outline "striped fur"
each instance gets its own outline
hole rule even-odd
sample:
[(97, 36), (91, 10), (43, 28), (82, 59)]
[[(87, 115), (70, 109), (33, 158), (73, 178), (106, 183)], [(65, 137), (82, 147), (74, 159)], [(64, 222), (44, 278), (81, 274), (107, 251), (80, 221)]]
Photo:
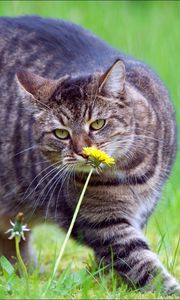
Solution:
[[(170, 294), (176, 292), (180, 294), (179, 284), (165, 269), (155, 254), (151, 251), (142, 231), (160, 196), (162, 188), (170, 173), (176, 152), (176, 129), (174, 113), (167, 91), (158, 77), (144, 64), (122, 54), (109, 46), (90, 33), (76, 25), (62, 21), (45, 19), (37, 17), (22, 17), (18, 18), (0, 18), (1, 85), (0, 110), (0, 162), (1, 166), (0, 181), (0, 252), (10, 257), (13, 253), (12, 245), (5, 238), (4, 233), (9, 226), (9, 219), (13, 219), (17, 212), (23, 211), (30, 226), (47, 219), (57, 223), (66, 230), (70, 223), (75, 206), (89, 170), (82, 155), (82, 147), (93, 145), (116, 157), (116, 165), (111, 169), (105, 168), (101, 174), (93, 174), (73, 232), (73, 236), (93, 248), (98, 259), (110, 267), (113, 261), (116, 271), (134, 286), (155, 288), (154, 278), (160, 274), (163, 290)], [(58, 128), (69, 129), (70, 139), (62, 141), (55, 137), (54, 132)], [(90, 123), (98, 119), (106, 119), (106, 126), (97, 132), (90, 130)], [(25, 254), (27, 243), (21, 245)]]

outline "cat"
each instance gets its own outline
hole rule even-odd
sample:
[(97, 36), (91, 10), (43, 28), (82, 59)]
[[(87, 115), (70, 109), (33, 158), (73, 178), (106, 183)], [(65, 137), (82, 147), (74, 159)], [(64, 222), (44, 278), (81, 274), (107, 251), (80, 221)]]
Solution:
[[(74, 228), (72, 236), (93, 249), (98, 260), (111, 268), (113, 252), (113, 262), (116, 272), (129, 283), (141, 288), (149, 286), (153, 289), (155, 285), (154, 280), (157, 275), (161, 276), (163, 290), (169, 294), (176, 292), (180, 295), (180, 285), (168, 272), (161, 263), (155, 253), (151, 251), (142, 231), (161, 196), (161, 190), (170, 173), (176, 154), (176, 129), (175, 114), (166, 89), (156, 74), (145, 64), (121, 53), (111, 47), (91, 33), (77, 25), (60, 20), (47, 19), (36, 16), (13, 17), (0, 17), (0, 70), (1, 74), (0, 119), (1, 134), (0, 139), (0, 163), (1, 167), (0, 178), (0, 252), (12, 260), (14, 254), (14, 241), (9, 240), (5, 232), (9, 227), (9, 220), (13, 220), (19, 211), (24, 212), (26, 221), (30, 227), (45, 220), (53, 221), (66, 231), (70, 223), (76, 204), (89, 170), (82, 152), (83, 146), (94, 146), (115, 157), (116, 163), (113, 168), (105, 168), (101, 174), (93, 173)], [(21, 252), (25, 260), (28, 260), (29, 241), (21, 241)]]

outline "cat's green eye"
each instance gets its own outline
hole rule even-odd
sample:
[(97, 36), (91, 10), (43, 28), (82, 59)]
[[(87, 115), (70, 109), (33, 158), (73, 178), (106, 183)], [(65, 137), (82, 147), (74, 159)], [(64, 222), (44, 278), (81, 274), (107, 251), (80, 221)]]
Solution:
[(99, 119), (91, 123), (90, 128), (93, 130), (99, 130), (104, 127), (105, 124), (105, 120), (103, 119)]
[(54, 130), (54, 133), (57, 138), (61, 139), (65, 140), (63, 139), (68, 139), (69, 138), (69, 134), (68, 130), (64, 129), (58, 129)]

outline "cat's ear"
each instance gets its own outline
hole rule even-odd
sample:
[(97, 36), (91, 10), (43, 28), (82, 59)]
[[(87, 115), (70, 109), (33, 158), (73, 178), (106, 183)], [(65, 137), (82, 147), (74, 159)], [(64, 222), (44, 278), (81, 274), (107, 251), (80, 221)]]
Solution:
[(18, 80), (20, 84), (24, 89), (24, 90), (32, 95), (36, 100), (40, 100), (42, 102), (47, 102), (47, 100), (49, 100), (57, 88), (59, 83), (60, 83), (60, 80), (55, 80), (47, 79), (33, 73), (26, 70), (21, 70), (16, 73), (16, 75)]
[(126, 74), (125, 67), (124, 63), (120, 60), (118, 58), (113, 65), (100, 77), (99, 86), (99, 91), (100, 93), (104, 92), (105, 95), (108, 95), (114, 97), (118, 97), (122, 94), (124, 93), (125, 83), (125, 76)]

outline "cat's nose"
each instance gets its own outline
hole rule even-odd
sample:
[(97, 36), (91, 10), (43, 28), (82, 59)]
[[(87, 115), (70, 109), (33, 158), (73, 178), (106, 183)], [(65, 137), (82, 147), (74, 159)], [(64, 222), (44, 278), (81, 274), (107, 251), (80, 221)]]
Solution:
[(73, 149), (77, 156), (78, 155), (82, 157), (85, 158), (87, 157), (83, 154), (83, 147), (89, 147), (93, 146), (93, 144), (90, 138), (84, 133), (81, 133), (83, 134), (75, 135), (74, 134), (73, 139), (72, 143)]

